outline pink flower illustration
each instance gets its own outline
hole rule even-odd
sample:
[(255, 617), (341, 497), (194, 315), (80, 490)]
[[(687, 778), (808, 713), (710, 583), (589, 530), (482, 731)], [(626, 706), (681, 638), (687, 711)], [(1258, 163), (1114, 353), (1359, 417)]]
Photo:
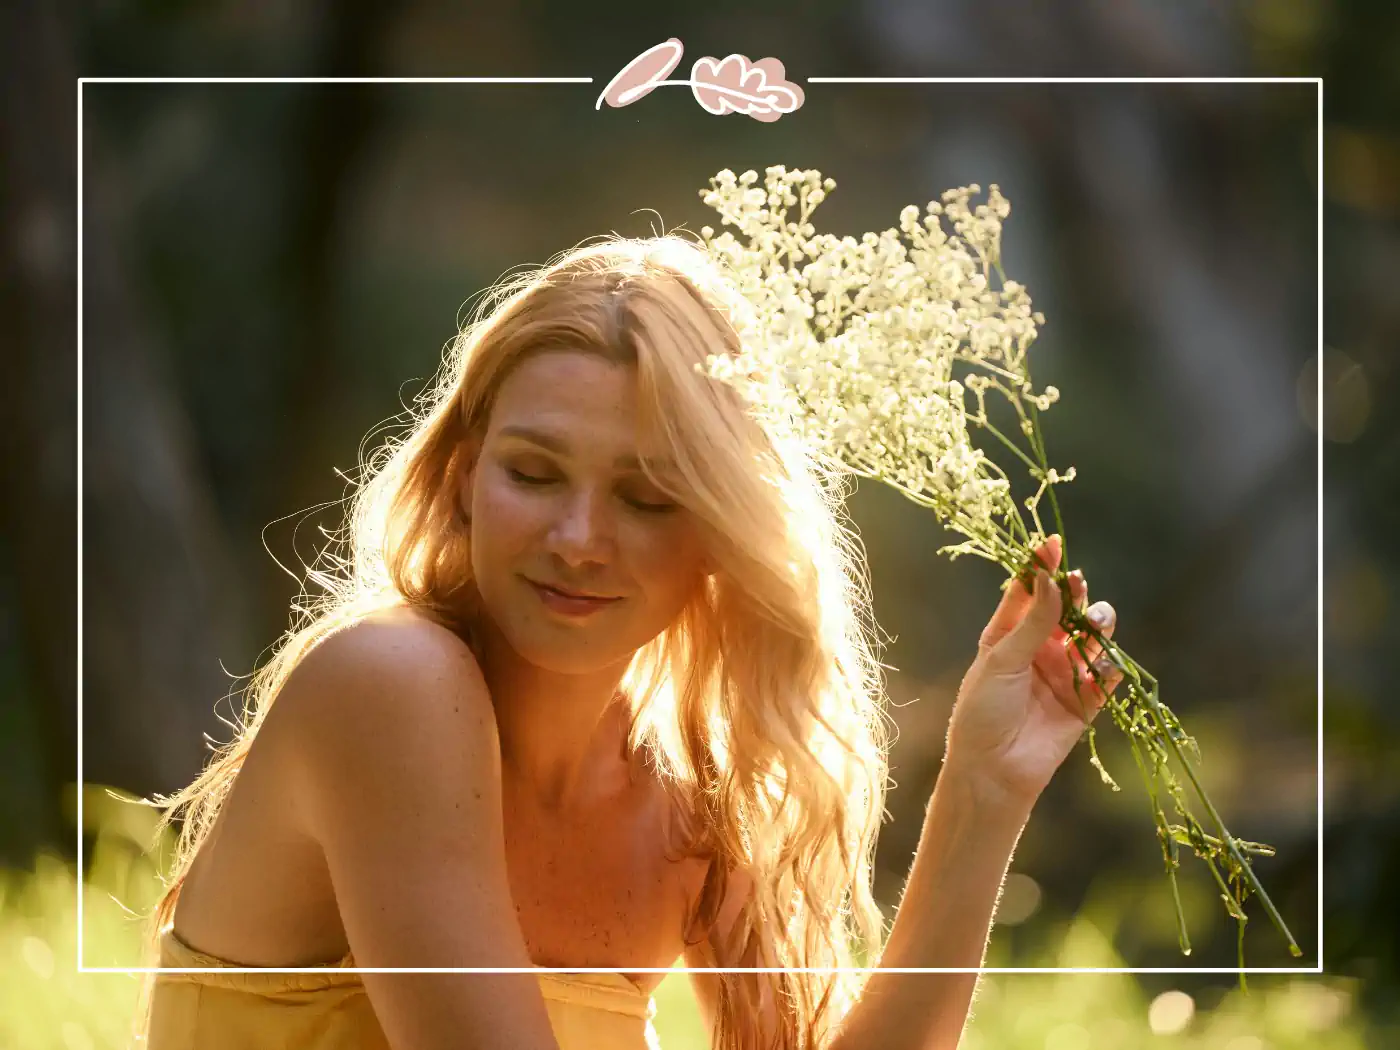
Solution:
[(732, 54), (720, 61), (704, 56), (695, 62), (691, 72), (692, 90), (701, 107), (717, 115), (733, 112), (745, 113), (761, 121), (769, 122), (777, 120), (782, 114), (794, 111), (803, 104), (804, 96), (800, 87), (786, 80), (783, 64), (777, 58), (765, 58), (753, 63), (741, 54)]
[(610, 81), (595, 103), (595, 111), (605, 102), (614, 109), (631, 104), (660, 86), (689, 85), (696, 99), (705, 110), (713, 114), (742, 113), (765, 122), (771, 122), (801, 106), (805, 99), (800, 86), (786, 80), (782, 62), (775, 58), (766, 58), (751, 63), (744, 55), (732, 54), (721, 60), (703, 56), (692, 65), (690, 80), (665, 80), (681, 61), (683, 46), (677, 38), (671, 38), (640, 54), (621, 69)]

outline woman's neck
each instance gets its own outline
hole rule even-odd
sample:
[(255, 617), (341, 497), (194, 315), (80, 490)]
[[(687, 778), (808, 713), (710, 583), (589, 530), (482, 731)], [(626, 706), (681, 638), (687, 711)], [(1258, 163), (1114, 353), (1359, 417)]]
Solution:
[(559, 810), (596, 803), (624, 788), (628, 782), (627, 734), (631, 707), (620, 688), (625, 665), (586, 675), (563, 674), (543, 669), (521, 658), (498, 631), (488, 625), (480, 633), (482, 651), (477, 654), (492, 697), (500, 740), (503, 778), (509, 778), (513, 788), (546, 810)]

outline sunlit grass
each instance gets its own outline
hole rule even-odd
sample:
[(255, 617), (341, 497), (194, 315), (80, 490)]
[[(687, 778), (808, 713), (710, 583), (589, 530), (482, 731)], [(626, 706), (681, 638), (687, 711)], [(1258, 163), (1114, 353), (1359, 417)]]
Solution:
[[(1236, 986), (1195, 999), (1186, 990), (1158, 982), (1151, 991), (1132, 974), (984, 975), (963, 1050), (1284, 1050), (1367, 1050), (1377, 1044), (1355, 1007), (1356, 982), (1329, 977), (1252, 977), (1247, 997)], [(28, 1050), (126, 1050), (141, 975), (77, 973), (77, 884), (72, 866), (55, 857), (42, 854), (28, 872), (0, 872), (0, 1043), (0, 1047)], [(158, 884), (155, 864), (146, 850), (153, 825), (152, 811), (119, 803), (91, 786), (84, 795), (85, 822), (96, 835), (84, 897), (84, 964), (89, 967), (139, 965), (141, 916), (153, 905)], [(1113, 944), (1114, 931), (1130, 901), (1120, 893), (1092, 896), (1082, 913), (1057, 928), (1041, 958), (1012, 960), (995, 950), (988, 965), (1107, 967), (1126, 965)], [(656, 1026), (665, 1050), (708, 1050), (687, 974), (668, 974), (656, 992)]]

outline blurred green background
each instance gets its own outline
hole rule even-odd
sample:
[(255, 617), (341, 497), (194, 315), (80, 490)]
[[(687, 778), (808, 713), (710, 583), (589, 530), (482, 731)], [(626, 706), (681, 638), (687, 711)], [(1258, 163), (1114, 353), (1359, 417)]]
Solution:
[[(633, 236), (714, 222), (696, 193), (719, 168), (817, 167), (840, 184), (816, 215), (817, 228), (844, 235), (894, 225), (899, 208), (965, 182), (998, 183), (1011, 201), (1004, 262), (1049, 318), (1031, 358), (1034, 377), (1064, 394), (1045, 420), (1051, 464), (1079, 472), (1060, 492), (1071, 562), (1120, 612), (1119, 641), (1154, 674), (1204, 753), (1203, 777), (1233, 832), (1279, 847), (1255, 867), (1312, 964), (1318, 960), (1318, 632), (1325, 638), (1325, 977), (1254, 977), (1244, 998), (1230, 975), (1000, 975), (985, 979), (970, 1044), (985, 1047), (1379, 1047), (1400, 1044), (1396, 939), (1400, 852), (1396, 706), (1384, 699), (1383, 654), (1396, 644), (1390, 539), (1400, 442), (1384, 423), (1400, 309), (1391, 287), (1400, 257), (1400, 75), (1400, 17), (1383, 2), (977, 4), (902, 0), (763, 6), (719, 2), (685, 15), (644, 4), (320, 4), (12, 3), (0, 15), (5, 62), (3, 144), (4, 493), (0, 506), (0, 940), (0, 1047), (117, 1047), (137, 979), (76, 973), (78, 669), (81, 660), (87, 966), (129, 965), (154, 882), (146, 812), (114, 804), (101, 787), (143, 796), (187, 783), (236, 709), (229, 695), (287, 624), (289, 603), (359, 459), (428, 379), (472, 297), (505, 273), (610, 230)], [(1025, 966), (1233, 966), (1236, 934), (1196, 861), (1181, 879), (1195, 952), (1182, 959), (1148, 808), (1126, 749), (1106, 725), (1100, 753), (1125, 790), (1113, 795), (1078, 752), (1046, 791), (1015, 857), (988, 964)], [(951, 699), (997, 596), (994, 568), (933, 553), (956, 538), (894, 493), (866, 483), (849, 502), (869, 559), (898, 738), (875, 890), (887, 908), (898, 898), (936, 772)], [(705, 114), (684, 88), (665, 88), (620, 111), (592, 107), (605, 82), (631, 57), (673, 35), (687, 56), (777, 56), (807, 93), (804, 108), (773, 123)], [(76, 76), (591, 76), (593, 85), (90, 84), (83, 90), (82, 648), (77, 637)], [(1324, 76), (1324, 351), (1318, 359), (1317, 118), (1313, 84), (819, 85), (808, 76)], [(703, 1045), (682, 976), (657, 996), (666, 1050)], [(1294, 964), (1257, 908), (1245, 946), (1251, 966)], [(1318, 370), (1323, 383), (1324, 542), (1318, 546)]]

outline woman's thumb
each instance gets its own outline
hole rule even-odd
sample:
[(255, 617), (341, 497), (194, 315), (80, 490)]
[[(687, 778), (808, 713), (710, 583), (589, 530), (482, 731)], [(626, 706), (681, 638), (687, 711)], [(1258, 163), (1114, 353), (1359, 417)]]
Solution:
[(1030, 665), (1036, 654), (1058, 624), (1060, 618), (1062, 602), (1059, 589), (1045, 570), (1039, 569), (1036, 575), (1031, 603), (1018, 623), (990, 652), (989, 657), (1001, 671), (1012, 672), (1023, 670)]

